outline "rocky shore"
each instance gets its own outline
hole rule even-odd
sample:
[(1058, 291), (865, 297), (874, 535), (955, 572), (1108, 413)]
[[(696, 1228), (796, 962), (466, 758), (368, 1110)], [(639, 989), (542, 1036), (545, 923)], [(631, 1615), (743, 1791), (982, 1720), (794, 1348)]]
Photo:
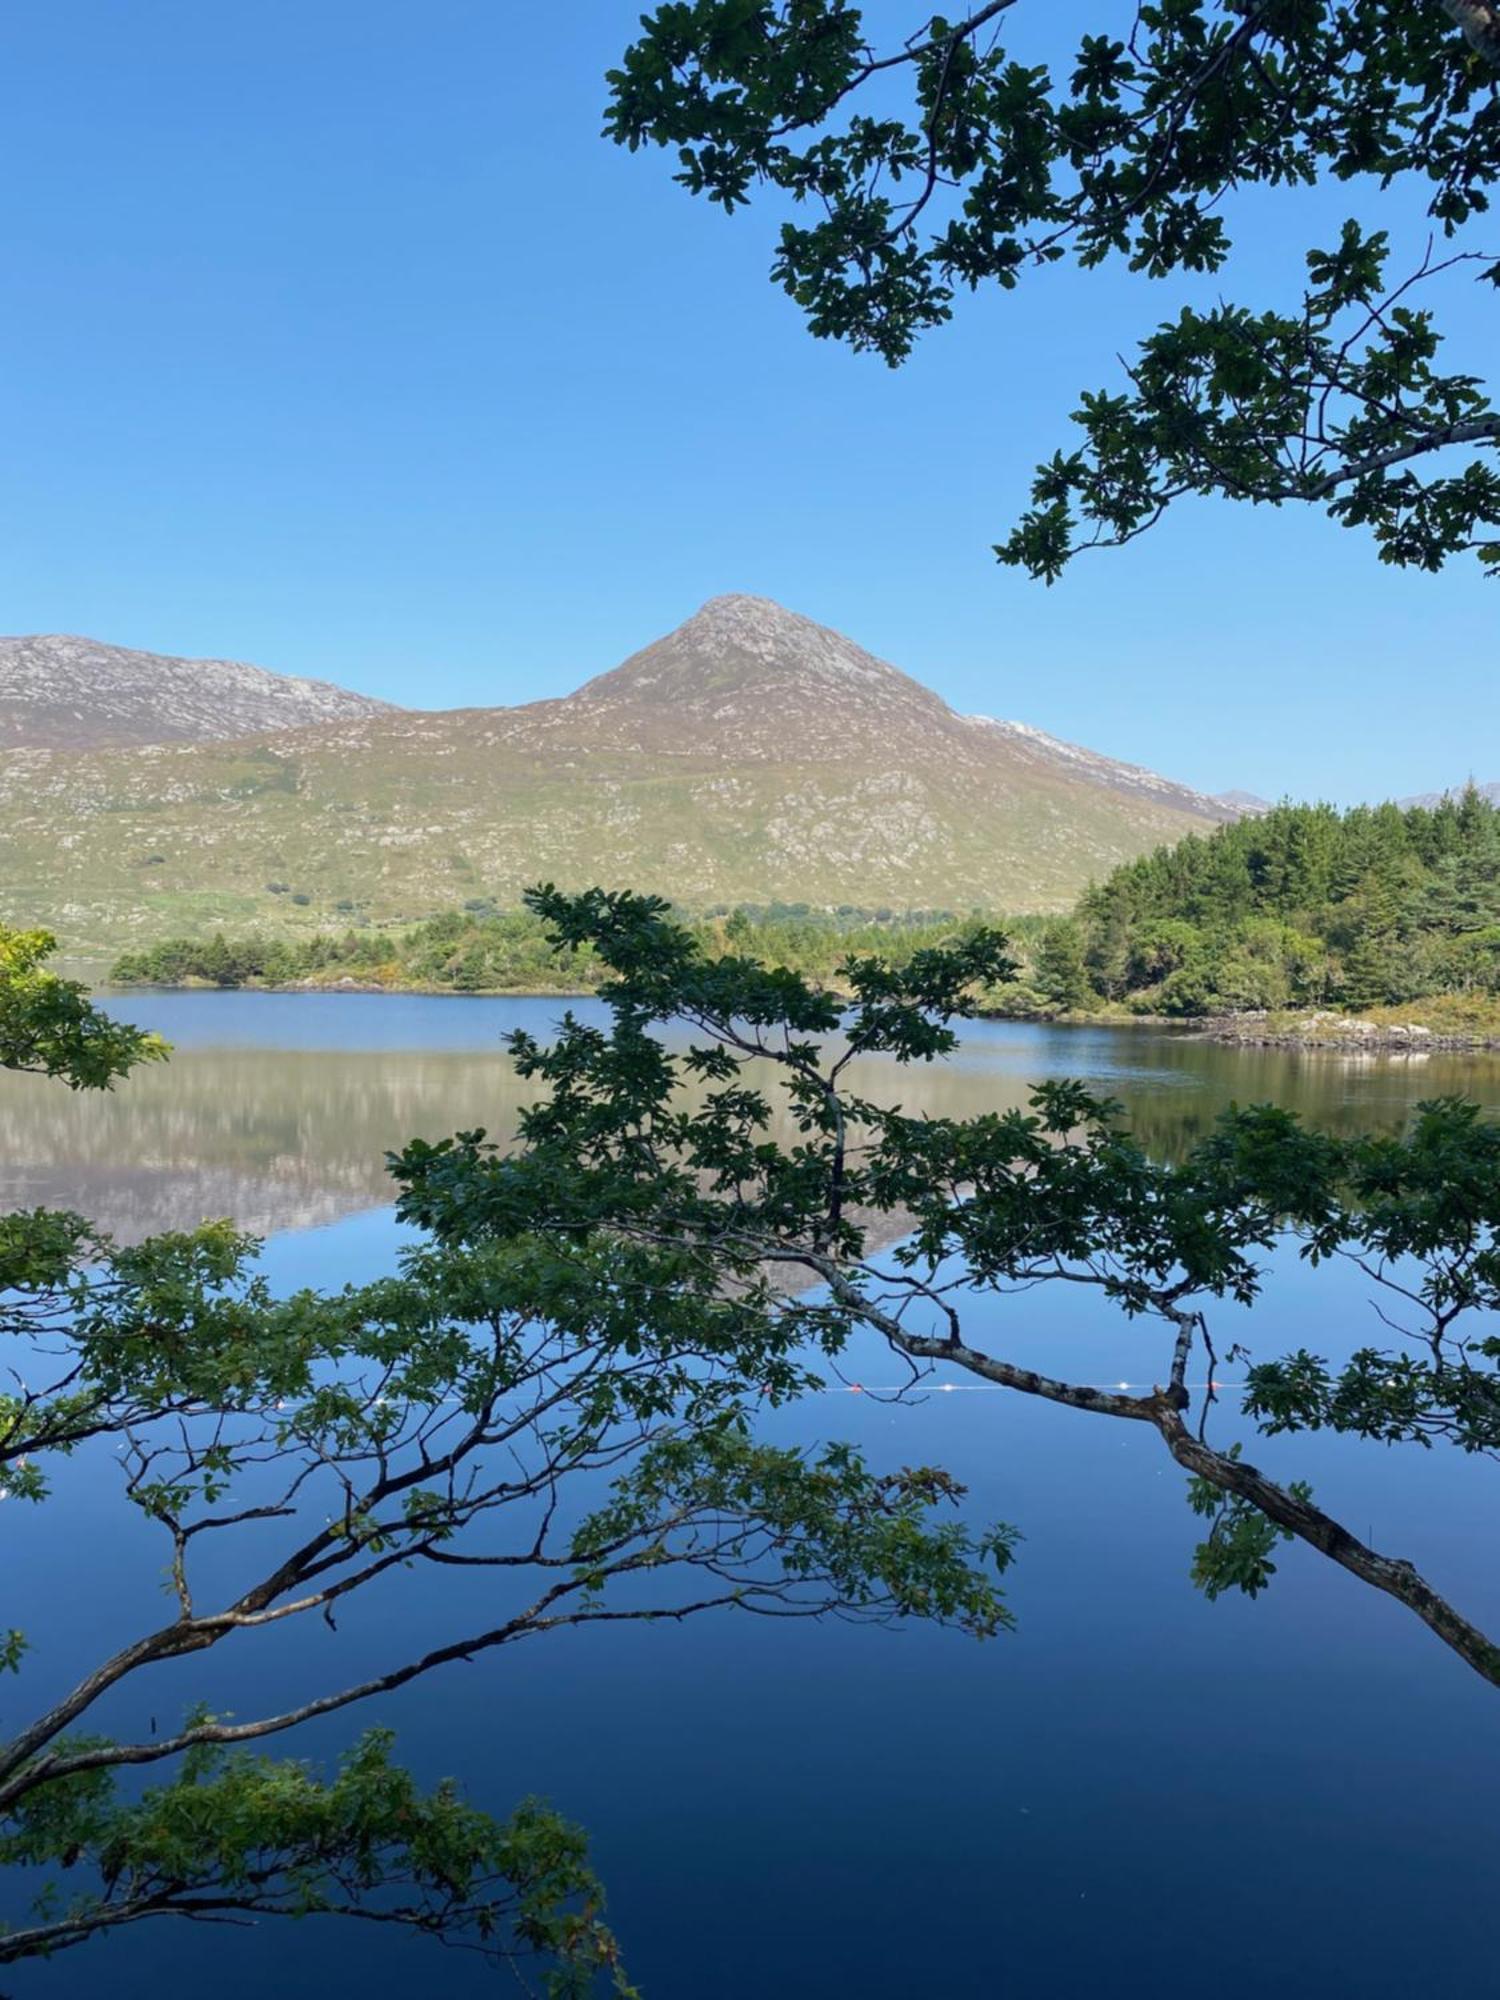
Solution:
[(1396, 1055), (1414, 1055), (1431, 1052), (1500, 1051), (1500, 1032), (1479, 1029), (1433, 1028), (1414, 1021), (1379, 1021), (1324, 1011), (1303, 1014), (1248, 1013), (1214, 1018), (1201, 1023), (1198, 1031), (1209, 1039), (1232, 1045), (1300, 1049), (1325, 1049)]

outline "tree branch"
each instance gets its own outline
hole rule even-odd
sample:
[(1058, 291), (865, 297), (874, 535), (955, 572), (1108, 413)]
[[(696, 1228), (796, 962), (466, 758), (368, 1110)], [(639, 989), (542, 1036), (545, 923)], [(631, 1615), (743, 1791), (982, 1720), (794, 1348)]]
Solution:
[(1245, 1498), (1276, 1524), (1358, 1577), (1411, 1609), (1449, 1648), (1492, 1685), (1500, 1686), (1500, 1646), (1456, 1611), (1406, 1560), (1387, 1556), (1367, 1546), (1329, 1515), (1270, 1479), (1245, 1461), (1214, 1450), (1188, 1431), (1177, 1412), (1162, 1408), (1153, 1416), (1176, 1462), (1225, 1493)]

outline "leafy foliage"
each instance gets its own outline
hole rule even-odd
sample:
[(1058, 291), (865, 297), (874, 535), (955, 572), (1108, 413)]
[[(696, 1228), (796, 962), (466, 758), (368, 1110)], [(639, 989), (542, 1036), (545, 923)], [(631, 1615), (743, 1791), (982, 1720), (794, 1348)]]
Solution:
[[(1232, 1589), (1254, 1598), (1268, 1586), (1277, 1566), (1271, 1557), (1279, 1544), (1293, 1540), (1292, 1531), (1275, 1523), (1259, 1509), (1238, 1494), (1227, 1494), (1207, 1478), (1195, 1477), (1188, 1482), (1188, 1499), (1193, 1512), (1211, 1523), (1205, 1540), (1195, 1550), (1191, 1578), (1211, 1601)], [(1288, 1489), (1298, 1500), (1311, 1501), (1311, 1488), (1303, 1481)], [(1226, 1456), (1236, 1461), (1241, 1454), (1237, 1445)]]
[(1500, 1315), (1500, 1127), (1481, 1119), (1476, 1107), (1449, 1101), (1426, 1104), (1402, 1141), (1367, 1137), (1346, 1147), (1344, 1170), (1355, 1206), (1333, 1232), (1327, 1223), (1308, 1230), (1307, 1254), (1315, 1259), (1342, 1252), (1391, 1287), (1410, 1328), (1421, 1329), (1409, 1351), (1362, 1347), (1339, 1366), (1304, 1351), (1250, 1368), (1246, 1408), (1268, 1433), (1327, 1427), (1389, 1444), (1450, 1442), (1468, 1453), (1491, 1452), (1500, 1444), (1500, 1337), (1490, 1332), (1472, 1340), (1458, 1331), (1474, 1315)]
[(1435, 571), (1454, 553), (1476, 550), (1488, 573), (1500, 572), (1500, 472), (1480, 457), (1455, 474), (1423, 478), (1413, 462), (1447, 447), (1495, 448), (1500, 426), (1482, 381), (1468, 372), (1444, 373), (1438, 365), (1442, 339), (1432, 313), (1408, 302), (1413, 286), (1464, 261), (1426, 262), (1411, 279), (1386, 292), (1388, 237), (1349, 221), (1337, 249), (1309, 253), (1310, 285), (1295, 313), (1219, 305), (1207, 313), (1187, 308), (1143, 342), (1123, 394), (1086, 394), (1074, 419), (1085, 435), (1082, 448), (1058, 454), (1035, 476), (1031, 507), (996, 553), (1004, 561), (1054, 583), (1080, 544), (1081, 525), (1090, 545), (1130, 542), (1184, 495), (1223, 495), (1257, 504), (1324, 503), (1334, 521), (1369, 527), (1383, 562)]
[(621, 1997), (635, 1992), (621, 1972), (617, 1944), (601, 1920), (602, 1894), (580, 1833), (542, 1805), (528, 1800), (502, 1823), (468, 1806), (450, 1781), (424, 1793), (392, 1759), (389, 1732), (366, 1732), (326, 1783), (302, 1764), (201, 1745), (185, 1753), (179, 1775), (133, 1799), (122, 1798), (108, 1769), (95, 1769), (28, 1793), (0, 1838), (0, 1865), (37, 1866), (67, 1852), (101, 1884), (97, 1896), (40, 1927), (44, 1937), (0, 1929), (0, 1960), (65, 1948), (101, 1931), (163, 1913), (210, 1921), (235, 1912), (298, 1916), (330, 1914), (403, 1925), (439, 1938), (473, 1938), (479, 1947), (511, 1935), (549, 1966), (545, 1990), (557, 2000), (598, 1992), (601, 1976)]
[[(839, 0), (675, 0), (652, 13), (611, 78), (606, 128), (620, 144), (673, 149), (681, 185), (732, 212), (764, 189), (788, 201), (772, 275), (806, 313), (811, 330), (899, 365), (922, 334), (951, 318), (959, 293), (992, 283), (1006, 290), (1067, 256), (1087, 270), (1117, 258), (1153, 278), (1222, 271), (1233, 255), (1229, 197), (1248, 188), (1412, 184), (1438, 233), (1455, 239), (1487, 212), (1500, 161), (1500, 11), (1468, 0), (1391, 9), (1368, 0), (1180, 0), (1137, 6), (1127, 34), (1102, 17), (1059, 64), (1016, 57), (1008, 45), (1021, 0), (991, 0), (963, 15), (916, 18), (906, 38), (881, 46), (870, 10)], [(1434, 569), (1462, 550), (1500, 568), (1500, 420), (1480, 380), (1439, 367), (1440, 333), (1410, 289), (1472, 260), (1473, 274), (1494, 280), (1500, 267), (1463, 248), (1387, 286), (1388, 240), (1349, 219), (1335, 247), (1310, 250), (1305, 298), (1281, 311), (1231, 304), (1182, 314), (1145, 341), (1121, 391), (1086, 395), (1076, 416), (1085, 440), (1038, 470), (1032, 506), (996, 554), (1052, 582), (1084, 542), (1128, 542), (1184, 494), (1320, 504), (1344, 524), (1369, 527), (1384, 561)]]
[(50, 972), (45, 962), (57, 950), (55, 937), (43, 930), (19, 931), (0, 926), (0, 1068), (34, 1073), (66, 1081), (74, 1089), (107, 1088), (139, 1063), (163, 1059), (168, 1051), (160, 1038), (113, 1021), (88, 1002), (84, 986)]

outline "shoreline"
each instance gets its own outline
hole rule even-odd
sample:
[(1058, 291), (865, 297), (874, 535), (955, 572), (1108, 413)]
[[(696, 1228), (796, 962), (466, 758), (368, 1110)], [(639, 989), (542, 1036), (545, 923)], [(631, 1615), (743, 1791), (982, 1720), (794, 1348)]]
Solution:
[[(1139, 1029), (1238, 1047), (1394, 1055), (1433, 1053), (1500, 1053), (1500, 1028), (1432, 1027), (1418, 1019), (1383, 1021), (1318, 1011), (1306, 1014), (1251, 1012), (1245, 1014), (1189, 1017), (1107, 1011), (1048, 1015), (991, 1007), (980, 1009), (973, 1018), (1047, 1028)], [(317, 996), (425, 997), (448, 999), (578, 1000), (597, 997), (597, 989), (577, 985), (484, 987), (462, 990), (429, 982), (386, 983), (345, 977), (335, 981), (248, 982), (227, 986), (192, 978), (171, 982), (101, 982), (90, 990), (107, 995), (184, 992)]]
[(498, 987), (464, 989), (424, 982), (394, 984), (346, 979), (331, 982), (303, 981), (269, 983), (256, 980), (227, 985), (194, 977), (171, 982), (139, 981), (124, 982), (104, 980), (90, 987), (91, 994), (110, 996), (153, 993), (244, 993), (309, 996), (432, 997), (455, 999), (579, 999), (596, 997), (597, 989), (574, 985)]
[(1390, 1055), (1418, 1055), (1426, 1053), (1500, 1053), (1500, 1030), (1430, 1027), (1419, 1020), (1374, 1021), (1355, 1016), (1314, 1013), (1305, 1016), (1255, 1015), (1209, 1017), (1196, 1024), (1201, 1037), (1222, 1045), (1297, 1050), (1322, 1050)]

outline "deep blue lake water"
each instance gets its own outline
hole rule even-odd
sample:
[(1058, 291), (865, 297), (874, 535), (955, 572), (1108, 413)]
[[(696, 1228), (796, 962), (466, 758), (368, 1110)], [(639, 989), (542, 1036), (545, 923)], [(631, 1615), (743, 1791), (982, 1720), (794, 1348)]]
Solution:
[[(972, 1514), (1017, 1522), (1025, 1537), (1010, 1593), (1018, 1630), (987, 1645), (931, 1630), (781, 1625), (725, 1615), (672, 1627), (569, 1633), (492, 1654), (296, 1740), (302, 1754), (331, 1755), (366, 1721), (390, 1722), (406, 1760), (497, 1810), (537, 1792), (588, 1826), (632, 1972), (650, 2000), (1146, 1995), (1191, 1978), (1221, 1994), (1413, 1996), (1500, 1988), (1492, 1909), (1500, 1793), (1500, 1700), (1404, 1612), (1304, 1549), (1288, 1549), (1266, 1597), (1207, 1604), (1186, 1581), (1196, 1527), (1158, 1440), (1085, 1416), (971, 1389), (897, 1406), (835, 1387), (768, 1422), (781, 1437), (856, 1439), (877, 1462), (944, 1464), (969, 1484)], [(503, 1028), (554, 1019), (564, 1003), (208, 994), (131, 996), (114, 1004), (178, 1044), (169, 1069), (123, 1086), (102, 1110), (16, 1078), (0, 1094), (4, 1198), (74, 1199), (128, 1232), (233, 1209), (269, 1233), (266, 1262), (278, 1285), (339, 1282), (389, 1268), (398, 1240), (378, 1156), (408, 1132), (506, 1121), (518, 1097), (494, 1046)], [(902, 1096), (942, 1110), (1009, 1102), (1044, 1074), (1087, 1075), (1121, 1094), (1164, 1144), (1201, 1130), (1222, 1103), (1280, 1096), (1339, 1126), (1392, 1122), (1414, 1098), (1460, 1088), (1500, 1106), (1500, 1064), (1365, 1062), (1241, 1053), (1164, 1035), (977, 1025), (956, 1061)], [(147, 1928), (10, 1977), (16, 1996), (150, 1996), (475, 1995), (515, 1989), (479, 1961), (377, 1930), (315, 1922), (235, 1931)], [(6, 1623), (30, 1628), (42, 1643), (28, 1675), (0, 1686), (1, 1724), (160, 1615), (159, 1549), (120, 1520), (115, 1467), (80, 1459), (44, 1510), (6, 1509)], [(1322, 1502), (1389, 1551), (1411, 1557), (1478, 1622), (1500, 1628), (1493, 1465), (1319, 1438), (1255, 1444), (1267, 1469), (1311, 1479)], [(484, 1585), (424, 1575), (357, 1603), (339, 1624), (242, 1647), (135, 1689), (107, 1720), (135, 1732), (194, 1697), (247, 1714), (460, 1632)], [(1043, 1290), (993, 1305), (981, 1329), (1013, 1356), (1097, 1382), (1161, 1374), (1153, 1335)], [(1334, 1354), (1375, 1334), (1363, 1280), (1281, 1258), (1256, 1313), (1216, 1321), (1266, 1354), (1302, 1344)], [(897, 1377), (875, 1348), (850, 1357), (850, 1374), (874, 1386)]]

